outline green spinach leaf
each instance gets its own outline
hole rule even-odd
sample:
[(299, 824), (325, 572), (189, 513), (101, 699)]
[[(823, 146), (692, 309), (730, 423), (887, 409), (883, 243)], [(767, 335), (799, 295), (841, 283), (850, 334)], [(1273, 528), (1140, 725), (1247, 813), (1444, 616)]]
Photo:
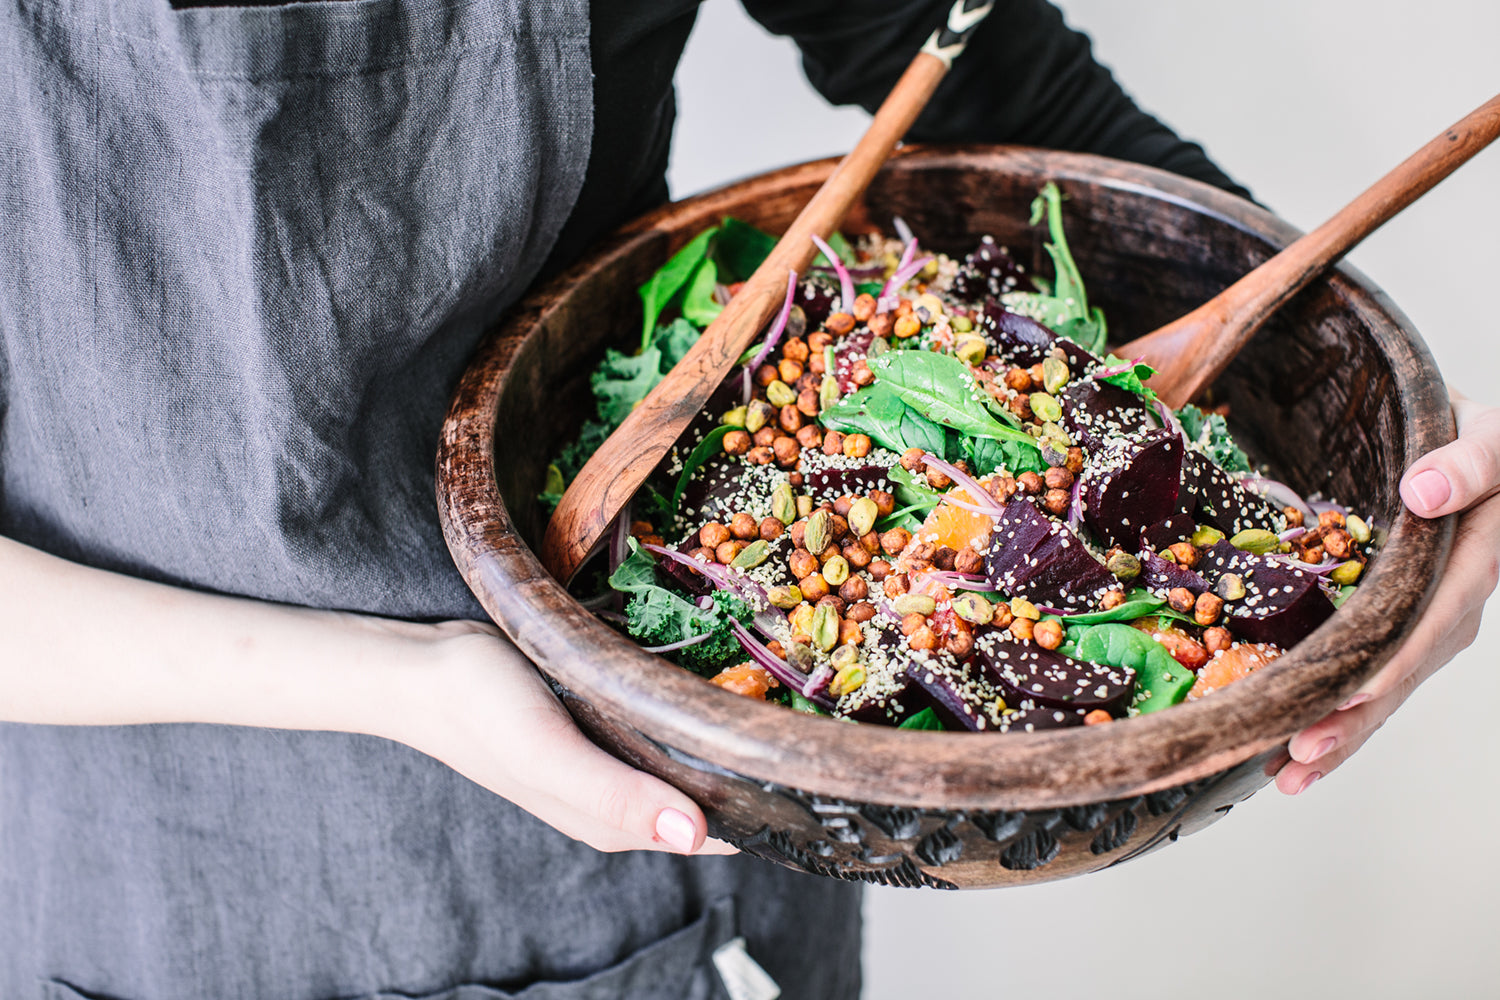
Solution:
[(1033, 281), (1041, 291), (1035, 292), (1013, 291), (1001, 296), (1002, 304), (1037, 320), (1059, 335), (1064, 336), (1097, 353), (1103, 348), (1107, 338), (1107, 326), (1101, 309), (1089, 307), (1082, 279), (1067, 242), (1062, 219), (1062, 195), (1055, 183), (1048, 181), (1032, 204), (1031, 225), (1047, 222), (1050, 241), (1043, 245), (1054, 265), (1055, 280), (1050, 283), (1034, 277)]
[(669, 259), (638, 291), (644, 310), (644, 324), (641, 342), (643, 346), (649, 344), (661, 313), (672, 299), (693, 276), (699, 265), (709, 254), (714, 238), (719, 231), (719, 227), (710, 227), (692, 240)]
[(685, 462), (674, 489), (671, 499), (671, 510), (675, 512), (680, 509), (681, 499), (691, 479), (708, 460), (721, 450), (721, 441), (734, 428), (729, 425), (719, 425), (707, 433), (703, 439), (691, 452)]
[(1194, 674), (1178, 663), (1165, 648), (1145, 633), (1128, 625), (1117, 623), (1090, 625), (1077, 641), (1077, 658), (1118, 667), (1129, 667), (1135, 671), (1135, 691), (1132, 704), (1142, 714), (1156, 711), (1181, 702), (1196, 679)]
[[(1155, 391), (1145, 385), (1145, 381), (1155, 374), (1155, 369), (1148, 364), (1138, 363), (1125, 371), (1100, 378), (1099, 381), (1111, 384), (1125, 389), (1141, 397), (1149, 402), (1157, 398)], [(1107, 367), (1117, 367), (1128, 362), (1126, 360), (1111, 354), (1105, 358), (1104, 362)]]
[(698, 264), (686, 286), (682, 303), (682, 316), (699, 327), (707, 327), (724, 309), (713, 297), (717, 281), (717, 267), (712, 259), (704, 259)]
[(907, 406), (889, 386), (877, 382), (844, 397), (820, 413), (819, 418), (825, 427), (847, 433), (865, 433), (879, 446), (899, 453), (913, 446), (934, 454), (945, 455), (946, 439), (942, 428)]
[(931, 707), (925, 707), (899, 724), (898, 728), (912, 730), (942, 730), (944, 727)]
[(727, 283), (748, 279), (775, 247), (776, 241), (774, 237), (740, 220), (727, 216), (722, 219), (715, 254)]
[(928, 351), (890, 351), (868, 361), (877, 378), (876, 385), (885, 385), (905, 403), (930, 421), (957, 430), (962, 434), (1014, 441), (1034, 449), (1038, 448), (1035, 440), (1025, 433), (1002, 424), (990, 412), (982, 392), (966, 364), (953, 357)]

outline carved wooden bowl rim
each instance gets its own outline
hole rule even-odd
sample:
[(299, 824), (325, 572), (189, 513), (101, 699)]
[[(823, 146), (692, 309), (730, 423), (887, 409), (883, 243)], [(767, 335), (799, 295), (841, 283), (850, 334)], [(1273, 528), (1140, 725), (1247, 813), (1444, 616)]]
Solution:
[[(1175, 786), (1221, 771), (1277, 745), (1345, 700), (1390, 657), (1426, 605), (1452, 542), (1455, 518), (1427, 521), (1402, 510), (1391, 525), (1387, 544), (1354, 597), (1327, 623), (1272, 665), (1206, 699), (1118, 724), (1011, 735), (908, 731), (809, 716), (731, 694), (639, 648), (581, 607), (544, 569), (513, 528), (495, 479), (494, 434), (498, 404), (517, 371), (511, 364), (526, 338), (545, 336), (549, 318), (581, 279), (606, 263), (653, 246), (659, 251), (710, 224), (746, 194), (817, 184), (832, 170), (835, 158), (787, 167), (666, 206), (632, 223), (570, 269), (531, 293), (480, 347), (459, 385), (442, 432), (437, 471), (438, 506), (453, 558), (486, 610), (531, 659), (577, 696), (656, 740), (738, 774), (820, 794), (869, 802), (941, 809), (1043, 809), (1115, 799)], [(887, 170), (964, 169), (1087, 182), (1203, 214), (1281, 247), (1298, 231), (1259, 207), (1215, 188), (1155, 169), (1090, 155), (1001, 146), (915, 147), (901, 149)], [(1452, 438), (1452, 420), (1440, 375), (1420, 336), (1387, 297), (1353, 269), (1343, 265), (1325, 279), (1363, 315), (1380, 352), (1391, 364), (1405, 433), (1405, 453), (1399, 468)]]

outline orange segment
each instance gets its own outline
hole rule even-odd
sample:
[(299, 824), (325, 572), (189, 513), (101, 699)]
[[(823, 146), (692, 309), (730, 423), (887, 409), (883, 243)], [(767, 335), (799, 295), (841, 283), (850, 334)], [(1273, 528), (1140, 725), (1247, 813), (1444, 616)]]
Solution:
[[(975, 547), (977, 551), (983, 552), (992, 529), (992, 521), (988, 516), (952, 505), (941, 503), (930, 512), (916, 536), (919, 540), (930, 542), (939, 547), (948, 546), (956, 551), (967, 545)], [(948, 494), (962, 501), (973, 503), (966, 491), (961, 488), (954, 488)]]
[(1273, 660), (1281, 654), (1281, 650), (1274, 645), (1237, 643), (1221, 653), (1205, 665), (1186, 699), (1192, 701), (1212, 693), (1246, 676)]

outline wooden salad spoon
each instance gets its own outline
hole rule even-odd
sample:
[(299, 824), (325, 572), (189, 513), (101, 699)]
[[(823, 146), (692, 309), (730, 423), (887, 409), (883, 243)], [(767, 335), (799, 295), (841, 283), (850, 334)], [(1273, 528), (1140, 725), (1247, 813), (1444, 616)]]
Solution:
[(764, 261), (687, 352), (584, 465), (562, 497), (549, 522), (540, 559), (556, 580), (567, 582), (607, 534), (614, 520), (780, 307), (786, 295), (789, 272), (803, 273), (817, 251), (811, 237), (828, 238), (916, 119), (977, 26), (990, 11), (994, 0), (955, 0), (945, 24), (934, 31), (875, 114), (869, 128), (792, 223)]
[(1128, 359), (1141, 357), (1157, 371), (1148, 383), (1174, 410), (1188, 403), (1217, 378), (1260, 326), (1288, 299), (1383, 224), (1421, 196), (1500, 135), (1500, 96), (1496, 96), (1422, 147), (1315, 230), (1305, 234), (1200, 307), (1153, 332), (1114, 349), (1115, 354)]

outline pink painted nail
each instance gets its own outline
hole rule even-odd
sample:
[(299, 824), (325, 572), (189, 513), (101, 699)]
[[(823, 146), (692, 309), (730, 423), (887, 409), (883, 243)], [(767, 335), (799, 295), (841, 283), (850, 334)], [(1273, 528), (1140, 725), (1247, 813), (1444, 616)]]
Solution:
[(678, 810), (667, 808), (659, 812), (655, 826), (656, 837), (669, 846), (683, 853), (689, 853), (693, 848), (696, 833), (696, 829), (691, 819)]
[(1428, 512), (1434, 512), (1450, 498), (1452, 492), (1451, 485), (1443, 473), (1434, 469), (1427, 469), (1415, 476), (1409, 483), (1410, 489)]
[(1338, 706), (1337, 711), (1344, 711), (1352, 708), (1371, 700), (1372, 696), (1368, 693), (1361, 692), (1352, 696), (1342, 704)]
[(1321, 772), (1314, 771), (1306, 776), (1294, 794), (1299, 795), (1306, 791), (1310, 786), (1322, 776)]
[(1313, 750), (1304, 763), (1310, 763), (1322, 757), (1334, 748), (1337, 742), (1336, 737), (1328, 737), (1319, 743)]

